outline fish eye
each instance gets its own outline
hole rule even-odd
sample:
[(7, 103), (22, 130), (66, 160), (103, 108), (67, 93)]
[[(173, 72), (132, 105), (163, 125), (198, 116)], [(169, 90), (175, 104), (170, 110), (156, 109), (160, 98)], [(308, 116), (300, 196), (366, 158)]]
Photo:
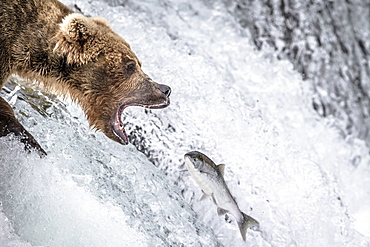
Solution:
[(195, 168), (198, 169), (203, 165), (203, 161), (202, 159), (198, 157), (194, 157), (193, 159), (192, 157), (193, 163)]
[(193, 157), (193, 161), (197, 163), (201, 163), (203, 160), (199, 157)]

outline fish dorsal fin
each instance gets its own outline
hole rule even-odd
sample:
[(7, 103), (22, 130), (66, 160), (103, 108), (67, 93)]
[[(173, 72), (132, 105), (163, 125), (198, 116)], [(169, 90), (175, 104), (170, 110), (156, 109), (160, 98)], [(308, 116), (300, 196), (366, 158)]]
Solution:
[(224, 174), (225, 164), (219, 164), (217, 167), (217, 169), (222, 176), (224, 176)]

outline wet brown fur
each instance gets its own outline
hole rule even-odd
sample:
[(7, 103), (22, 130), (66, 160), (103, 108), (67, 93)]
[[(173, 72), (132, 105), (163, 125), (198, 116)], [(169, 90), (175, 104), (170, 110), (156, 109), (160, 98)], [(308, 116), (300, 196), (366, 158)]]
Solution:
[[(0, 0), (0, 89), (4, 84), (11, 74), (17, 74), (25, 78), (38, 81), (46, 89), (62, 95), (68, 95), (82, 106), (91, 126), (102, 131), (110, 138), (121, 143), (121, 139), (112, 132), (112, 119), (119, 106), (123, 104), (158, 105), (168, 100), (169, 93), (166, 95), (157, 83), (151, 80), (141, 69), (141, 63), (125, 41), (115, 33), (104, 19), (87, 17), (76, 13), (56, 0)], [(0, 114), (8, 116), (11, 120), (6, 120), (0, 117), (0, 122), (11, 122), (16, 120), (13, 113), (2, 109), (9, 109), (5, 100), (0, 100)], [(4, 134), (0, 128), (0, 136)]]

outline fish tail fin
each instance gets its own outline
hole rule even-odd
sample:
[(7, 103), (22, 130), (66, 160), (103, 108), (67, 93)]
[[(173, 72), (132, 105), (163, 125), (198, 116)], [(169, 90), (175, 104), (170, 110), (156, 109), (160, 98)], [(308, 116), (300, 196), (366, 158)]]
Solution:
[(246, 233), (247, 229), (253, 227), (257, 227), (259, 226), (259, 222), (253, 218), (249, 216), (242, 212), (243, 218), (244, 219), (240, 222), (238, 222), (239, 229), (241, 234), (244, 241), (246, 240)]

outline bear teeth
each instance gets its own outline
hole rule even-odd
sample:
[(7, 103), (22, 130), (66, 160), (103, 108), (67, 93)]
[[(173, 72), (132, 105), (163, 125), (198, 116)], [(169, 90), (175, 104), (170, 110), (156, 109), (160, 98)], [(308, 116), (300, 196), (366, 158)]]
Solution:
[(126, 105), (121, 105), (116, 112), (114, 119), (113, 126), (113, 133), (119, 138), (121, 143), (125, 145), (126, 144), (128, 144), (128, 137), (125, 131), (124, 126), (124, 125), (121, 119), (123, 112), (123, 111), (126, 107)]

